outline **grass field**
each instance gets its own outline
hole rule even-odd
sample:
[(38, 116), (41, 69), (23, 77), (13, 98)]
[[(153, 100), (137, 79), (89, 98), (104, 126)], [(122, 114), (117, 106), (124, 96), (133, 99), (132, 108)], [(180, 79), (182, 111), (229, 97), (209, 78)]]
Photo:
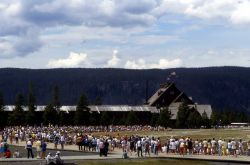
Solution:
[(194, 139), (210, 139), (214, 138), (218, 139), (220, 138), (228, 140), (233, 138), (238, 139), (242, 139), (246, 141), (250, 140), (250, 129), (234, 128), (230, 128), (232, 129), (176, 129), (165, 131), (142, 131), (134, 132), (128, 131), (109, 133), (93, 133), (98, 136), (106, 134), (106, 135), (119, 136), (123, 136), (128, 135), (126, 136), (134, 135), (138, 135), (160, 137), (163, 141), (166, 139), (172, 137), (170, 136), (177, 137), (182, 137), (180, 136), (186, 137), (190, 137)]
[(133, 159), (131, 160), (127, 159), (125, 160), (108, 160), (102, 161), (104, 160), (97, 161), (99, 160), (91, 161), (85, 161), (79, 165), (207, 165), (211, 164), (209, 162), (201, 161), (183, 160), (175, 160), (157, 159)]

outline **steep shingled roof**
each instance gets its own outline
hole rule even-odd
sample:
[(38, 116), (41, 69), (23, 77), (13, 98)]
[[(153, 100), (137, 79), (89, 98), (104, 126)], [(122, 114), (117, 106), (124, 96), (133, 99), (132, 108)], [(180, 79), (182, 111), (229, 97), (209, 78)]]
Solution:
[(174, 83), (171, 83), (167, 84), (161, 85), (160, 89), (158, 89), (156, 93), (151, 97), (150, 97), (148, 101), (148, 105), (152, 106), (164, 93), (165, 91), (166, 93), (167, 89), (169, 89), (173, 84)]

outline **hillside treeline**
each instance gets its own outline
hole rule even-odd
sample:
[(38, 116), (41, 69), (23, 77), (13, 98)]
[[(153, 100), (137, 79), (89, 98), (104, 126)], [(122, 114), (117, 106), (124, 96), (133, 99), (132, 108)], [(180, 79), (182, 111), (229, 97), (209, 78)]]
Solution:
[(149, 70), (137, 70), (115, 69), (40, 69), (36, 70), (32, 69), (12, 69), (8, 68), (0, 69), (0, 90), (4, 97), (5, 104), (14, 105), (15, 101), (15, 96), (19, 93), (25, 96), (24, 104), (27, 104), (27, 94), (29, 90), (29, 84), (32, 84), (35, 97), (38, 105), (46, 105), (51, 99), (51, 91), (56, 84), (60, 90), (61, 105), (75, 105), (80, 94), (84, 93), (88, 96), (89, 104), (93, 104), (97, 96), (101, 96), (103, 104), (118, 105), (122, 104), (133, 105), (142, 105), (148, 97), (152, 95), (159, 87), (160, 84), (166, 82), (170, 74), (175, 72), (177, 76), (171, 77), (170, 81), (174, 81), (178, 87), (185, 92), (196, 102), (200, 104), (211, 104), (213, 109), (217, 111), (243, 111), (250, 112), (250, 68), (234, 67), (210, 67), (206, 68), (183, 68), (160, 70), (153, 69)]

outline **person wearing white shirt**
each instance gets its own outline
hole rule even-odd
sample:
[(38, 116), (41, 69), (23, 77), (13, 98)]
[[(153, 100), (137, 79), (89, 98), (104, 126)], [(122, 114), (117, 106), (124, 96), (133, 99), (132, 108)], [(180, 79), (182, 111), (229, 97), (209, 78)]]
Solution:
[(248, 151), (247, 155), (250, 156), (250, 139), (247, 143), (247, 147)]
[(236, 143), (234, 139), (232, 139), (231, 144), (232, 153), (234, 156), (238, 156), (236, 154)]
[(64, 150), (65, 139), (64, 135), (61, 135), (60, 138), (61, 150)]
[(142, 152), (142, 144), (141, 139), (139, 139), (136, 144), (137, 152), (139, 158), (141, 154), (141, 157), (143, 157)]
[(222, 156), (222, 146), (223, 142), (220, 138), (218, 141), (218, 155), (221, 156)]
[(228, 151), (228, 155), (231, 155), (232, 153), (232, 144), (230, 139), (229, 142), (227, 144)]
[(60, 156), (60, 151), (57, 151), (56, 156), (55, 154), (54, 160), (56, 165), (63, 165), (64, 163)]
[(170, 142), (171, 146), (171, 152), (174, 153), (175, 153), (176, 149), (176, 145), (175, 140), (173, 140)]
[(175, 144), (176, 148), (175, 153), (178, 153), (179, 151), (179, 144), (180, 144), (177, 138), (175, 141)]
[(212, 151), (213, 156), (216, 152), (216, 142), (214, 138), (211, 140), (211, 145), (212, 149), (211, 147)]
[(30, 154), (33, 159), (34, 157), (32, 148), (32, 144), (31, 140), (29, 140), (26, 145), (27, 153), (28, 155), (27, 156), (29, 160)]
[(157, 155), (158, 155), (158, 148), (159, 140), (157, 138), (154, 142), (154, 154)]
[(122, 139), (121, 144), (123, 152), (125, 152), (126, 148), (126, 140), (124, 139)]
[(242, 139), (240, 139), (238, 143), (239, 153), (241, 155), (243, 155), (244, 152)]
[(98, 138), (97, 137), (96, 144), (97, 142), (96, 148), (96, 152), (100, 152), (100, 148), (99, 147), (100, 143), (100, 139)]
[(199, 143), (198, 139), (194, 141), (194, 151), (195, 149), (194, 153), (198, 154), (199, 152)]
[(54, 158), (54, 156), (53, 158), (50, 152), (46, 157), (46, 164), (48, 164), (48, 165), (52, 163), (55, 163)]

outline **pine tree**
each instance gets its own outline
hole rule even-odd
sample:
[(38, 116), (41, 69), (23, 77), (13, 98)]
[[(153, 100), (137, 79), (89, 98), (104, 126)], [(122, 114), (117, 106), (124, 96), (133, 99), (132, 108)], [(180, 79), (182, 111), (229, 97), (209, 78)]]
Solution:
[(219, 117), (220, 119), (219, 115), (220, 117), (219, 113), (214, 110), (213, 110), (211, 114), (210, 121), (210, 122), (212, 126), (216, 126), (220, 124), (221, 124), (220, 121)]
[(33, 88), (31, 83), (29, 86), (28, 102), (28, 112), (26, 114), (26, 120), (27, 124), (28, 124), (33, 126), (36, 122), (36, 117), (35, 112), (36, 108), (35, 104), (36, 100), (34, 95), (33, 92)]
[(187, 127), (186, 123), (187, 125), (187, 119), (189, 115), (190, 109), (187, 103), (184, 102), (179, 106), (176, 119), (176, 124), (177, 128), (185, 128)]
[(243, 123), (247, 122), (247, 114), (244, 112), (242, 111), (238, 113), (238, 122), (242, 122)]
[(210, 128), (211, 124), (210, 126), (210, 121), (208, 117), (206, 112), (204, 111), (202, 114), (203, 126), (207, 127), (205, 128)]
[(9, 121), (10, 123), (8, 124), (13, 125), (24, 125), (24, 119), (23, 121), (24, 115), (24, 108), (23, 110), (24, 99), (22, 95), (21, 94), (17, 94), (15, 103), (15, 107), (14, 107), (13, 111), (9, 117)]
[(80, 97), (80, 98), (77, 105), (75, 114), (74, 119), (75, 124), (78, 125), (88, 125), (89, 123), (90, 113), (90, 109), (88, 107), (88, 102), (86, 97), (83, 93)]
[(65, 125), (66, 121), (65, 123), (65, 115), (67, 115), (64, 111), (60, 111), (58, 115), (59, 117), (59, 125), (61, 126)]
[(139, 123), (139, 120), (136, 114), (132, 109), (131, 111), (129, 111), (126, 122), (127, 125), (135, 125)]
[(202, 118), (199, 112), (194, 108), (193, 107), (190, 111), (189, 115), (187, 119), (187, 124), (188, 128), (200, 128), (202, 124)]
[(58, 114), (55, 108), (52, 104), (48, 104), (45, 108), (43, 116), (44, 120), (44, 124), (46, 125), (50, 124), (57, 125), (58, 123)]
[(229, 117), (228, 119), (228, 114), (227, 110), (224, 109), (222, 113), (221, 112), (221, 117), (222, 123), (223, 125), (227, 125), (230, 124)]
[(157, 123), (159, 123), (157, 124), (166, 128), (169, 126), (171, 117), (172, 117), (172, 115), (168, 108), (169, 107), (165, 107), (161, 109), (160, 108), (160, 113)]
[(101, 115), (100, 124), (106, 126), (107, 126), (111, 124), (110, 117), (106, 111), (102, 112), (101, 111)]
[(102, 105), (102, 100), (100, 96), (98, 96), (95, 98), (94, 105)]
[(57, 112), (59, 113), (60, 111), (61, 105), (59, 97), (60, 93), (59, 95), (59, 89), (57, 85), (55, 87), (54, 85), (53, 91), (53, 95), (52, 104)]
[(59, 89), (57, 85), (53, 88), (53, 96), (52, 105), (53, 105), (55, 109), (58, 113), (59, 115), (61, 105), (59, 97)]
[[(94, 111), (95, 112), (90, 113), (89, 123), (92, 125), (99, 125), (100, 123), (100, 114), (98, 112)], [(102, 100), (100, 96), (97, 96), (94, 101), (93, 104), (94, 105), (102, 105)]]
[[(64, 121), (60, 121), (60, 108), (61, 106), (59, 98), (59, 89), (57, 85), (55, 86), (54, 87), (52, 93), (52, 99), (51, 103), (48, 104), (45, 108), (43, 117), (44, 119), (45, 124), (49, 124), (58, 125)], [(50, 115), (52, 116), (49, 116)]]
[(100, 115), (97, 111), (93, 111), (90, 115), (90, 122), (89, 120), (90, 124), (91, 125), (99, 125), (100, 123)]
[(159, 114), (155, 113), (154, 112), (151, 116), (150, 123), (151, 126), (155, 126), (159, 123), (157, 123), (159, 116)]

